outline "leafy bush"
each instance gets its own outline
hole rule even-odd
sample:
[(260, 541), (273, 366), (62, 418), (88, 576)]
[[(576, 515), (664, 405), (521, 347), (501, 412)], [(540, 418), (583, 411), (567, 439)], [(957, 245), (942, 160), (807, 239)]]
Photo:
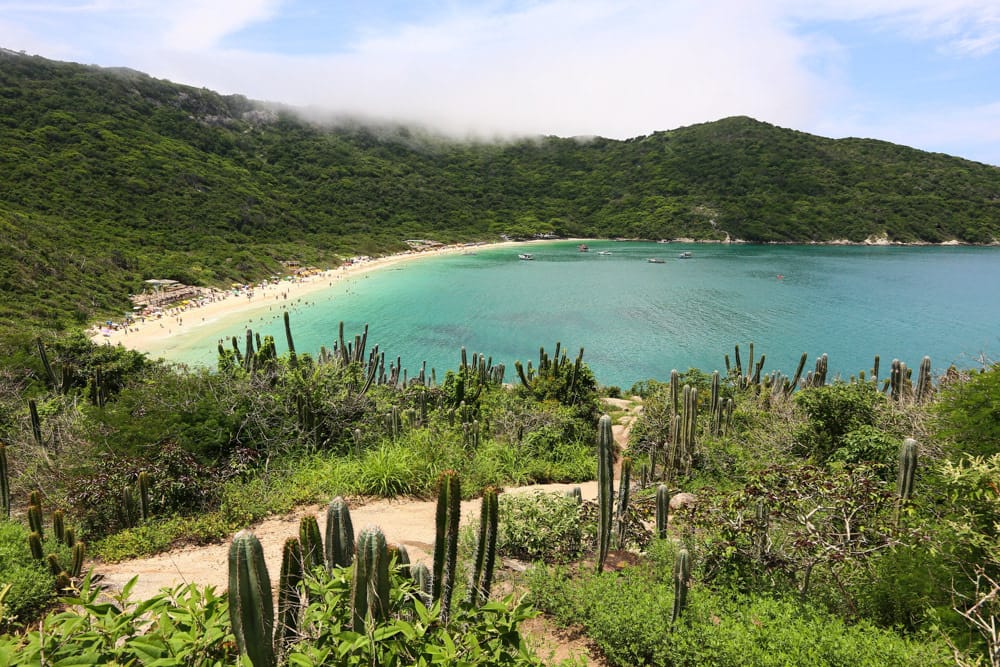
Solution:
[(848, 464), (868, 464), (882, 479), (889, 480), (895, 479), (898, 453), (902, 439), (870, 425), (862, 425), (844, 435), (840, 442), (840, 446), (829, 455), (828, 461), (836, 461)]
[(597, 529), (592, 525), (586, 524), (581, 520), (580, 506), (575, 499), (561, 494), (536, 492), (531, 494), (501, 495), (499, 499), (499, 520), (497, 544), (498, 552), (502, 555), (527, 561), (568, 562), (579, 557), (585, 544), (593, 541)]
[(828, 385), (807, 389), (795, 394), (793, 402), (806, 413), (809, 422), (797, 431), (797, 452), (820, 463), (827, 461), (834, 452), (842, 446), (844, 437), (849, 433), (862, 427), (875, 425), (878, 406), (886, 400), (872, 384), (866, 383)]
[(951, 654), (942, 641), (924, 637), (925, 641), (908, 640), (865, 623), (850, 626), (822, 610), (794, 600), (761, 596), (726, 596), (695, 586), (689, 593), (687, 610), (675, 626), (670, 626), (673, 586), (630, 569), (615, 573), (578, 572), (572, 579), (560, 568), (537, 567), (529, 571), (530, 600), (565, 625), (580, 625), (613, 665), (703, 665), (743, 667), (798, 665), (842, 666), (871, 665), (951, 665)]
[(1000, 363), (965, 380), (951, 383), (942, 393), (936, 411), (941, 435), (952, 439), (958, 446), (961, 452), (982, 456), (988, 456), (1000, 452)]

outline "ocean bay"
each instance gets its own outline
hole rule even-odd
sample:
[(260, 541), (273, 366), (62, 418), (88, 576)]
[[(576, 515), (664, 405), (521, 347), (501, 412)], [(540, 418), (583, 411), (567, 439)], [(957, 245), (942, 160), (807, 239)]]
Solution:
[[(746, 363), (749, 342), (768, 357), (764, 369), (792, 372), (803, 351), (812, 359), (828, 353), (831, 373), (845, 377), (870, 368), (875, 354), (881, 355), (883, 377), (893, 357), (915, 367), (926, 353), (938, 373), (950, 364), (975, 368), (981, 355), (995, 359), (1000, 348), (1000, 249), (984, 247), (740, 245), (588, 241), (589, 252), (579, 252), (575, 242), (534, 243), (522, 248), (471, 247), (467, 253), (417, 259), (347, 279), (290, 304), (276, 302), (249, 322), (189, 333), (163, 355), (170, 360), (213, 366), (219, 337), (244, 336), (246, 325), (262, 335), (274, 335), (280, 352), (285, 350), (281, 311), (289, 305), (297, 351), (314, 353), (334, 345), (340, 320), (349, 338), (369, 324), (369, 345), (377, 343), (390, 359), (400, 358), (412, 377), (424, 361), (441, 376), (459, 364), (460, 347), (485, 354), (508, 367), (507, 381), (514, 380), (513, 360), (537, 362), (539, 345), (551, 352), (558, 340), (572, 357), (583, 346), (584, 358), (602, 384), (626, 387), (647, 378), (666, 379), (671, 369), (724, 370), (724, 356), (739, 342)], [(531, 252), (533, 261), (519, 260), (521, 252)], [(690, 259), (678, 258), (685, 251), (693, 253)]]

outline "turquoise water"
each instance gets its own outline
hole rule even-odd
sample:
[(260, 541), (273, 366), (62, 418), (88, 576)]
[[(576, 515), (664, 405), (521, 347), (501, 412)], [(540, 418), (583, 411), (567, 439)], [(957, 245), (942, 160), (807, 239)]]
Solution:
[[(576, 243), (533, 244), (526, 248), (494, 248), (409, 262), (361, 276), (309, 296), (291, 315), (297, 350), (308, 352), (333, 345), (341, 319), (351, 337), (369, 323), (369, 343), (378, 343), (389, 358), (399, 356), (412, 375), (424, 360), (439, 373), (458, 366), (461, 346), (508, 365), (507, 381), (514, 381), (513, 360), (537, 362), (539, 345), (551, 352), (557, 340), (574, 355), (582, 345), (585, 359), (602, 384), (626, 387), (648, 378), (666, 379), (673, 368), (724, 369), (724, 356), (739, 342), (745, 362), (748, 342), (767, 355), (765, 370), (792, 372), (803, 351), (812, 359), (827, 352), (831, 372), (845, 377), (871, 367), (874, 355), (881, 355), (884, 376), (893, 357), (915, 368), (926, 353), (938, 372), (950, 364), (973, 368), (981, 357), (1000, 358), (1000, 249), (947, 247), (748, 246), (589, 242), (590, 252), (578, 253)], [(190, 363), (215, 364), (217, 335), (174, 351), (169, 358)], [(273, 335), (284, 350), (284, 333), (277, 312), (253, 326)], [(518, 252), (532, 252), (535, 261), (519, 261)], [(663, 258), (663, 264), (646, 262), (649, 257)], [(693, 258), (677, 258), (685, 249)]]

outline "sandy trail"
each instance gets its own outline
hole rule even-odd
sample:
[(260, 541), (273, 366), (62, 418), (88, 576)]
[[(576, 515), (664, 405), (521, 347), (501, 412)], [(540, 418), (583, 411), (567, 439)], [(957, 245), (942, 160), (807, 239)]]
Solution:
[[(138, 576), (138, 581), (132, 591), (133, 599), (143, 599), (156, 593), (162, 588), (170, 588), (186, 583), (215, 586), (219, 592), (227, 587), (228, 553), (229, 541), (220, 544), (184, 547), (150, 557), (113, 564), (97, 564), (96, 569), (112, 589), (120, 590), (132, 577)], [(371, 500), (362, 504), (351, 503), (350, 512), (355, 533), (369, 525), (378, 525), (386, 536), (387, 542), (405, 545), (412, 560), (432, 564), (436, 502), (403, 498)], [(284, 516), (271, 518), (250, 527), (261, 542), (269, 572), (279, 572), (282, 547), (288, 537), (297, 536), (300, 518), (308, 514), (316, 515), (321, 531), (325, 531), (326, 505), (314, 505), (301, 508)], [(584, 500), (595, 500), (597, 495), (596, 480), (577, 484), (549, 484), (507, 488), (502, 492), (508, 494), (528, 494), (538, 492), (564, 492), (576, 486), (580, 487)], [(641, 407), (628, 407), (613, 428), (615, 440), (621, 448), (626, 446), (631, 425)], [(462, 526), (478, 518), (480, 499), (462, 502)], [(626, 408), (630, 401), (618, 401), (616, 405)]]

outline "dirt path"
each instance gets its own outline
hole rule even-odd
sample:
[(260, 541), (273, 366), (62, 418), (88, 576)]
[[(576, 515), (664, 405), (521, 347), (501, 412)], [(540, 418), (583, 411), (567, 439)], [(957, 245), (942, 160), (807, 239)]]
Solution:
[[(214, 586), (218, 592), (227, 587), (228, 555), (229, 541), (215, 545), (183, 547), (150, 557), (113, 564), (98, 564), (94, 570), (104, 576), (104, 583), (118, 591), (133, 577), (139, 576), (131, 594), (133, 599), (145, 599), (166, 588), (188, 583)], [(355, 532), (368, 525), (378, 525), (386, 536), (387, 542), (405, 545), (412, 561), (423, 561), (430, 566), (432, 559), (436, 502), (405, 498), (401, 499), (375, 499), (349, 507)], [(297, 536), (300, 518), (311, 513), (317, 517), (321, 531), (325, 531), (325, 504), (301, 507), (285, 516), (271, 518), (250, 527), (261, 542), (269, 572), (276, 573), (280, 568), (281, 553), (285, 538)], [(504, 494), (528, 494), (538, 492), (564, 492), (576, 486), (580, 487), (584, 500), (595, 500), (597, 493), (596, 480), (577, 484), (551, 484), (506, 488)], [(633, 401), (616, 398), (612, 404), (624, 410), (613, 427), (616, 444), (625, 449), (631, 427), (641, 408)], [(462, 502), (462, 525), (477, 518), (480, 504), (479, 499)], [(546, 644), (558, 656), (567, 654), (567, 647), (552, 647), (558, 643), (550, 636), (545, 638)], [(569, 652), (576, 655), (585, 650), (580, 641), (580, 647), (569, 648)]]

